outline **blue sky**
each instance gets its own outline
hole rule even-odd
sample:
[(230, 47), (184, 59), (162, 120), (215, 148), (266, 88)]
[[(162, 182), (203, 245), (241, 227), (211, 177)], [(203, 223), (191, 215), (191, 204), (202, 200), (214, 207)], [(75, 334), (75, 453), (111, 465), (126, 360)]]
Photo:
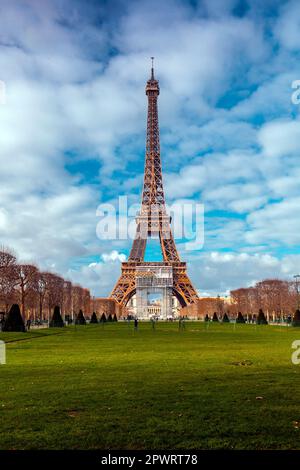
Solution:
[(2, 0), (0, 6), (0, 79), (6, 83), (7, 99), (5, 105), (0, 105), (0, 240), (15, 249), (21, 259), (37, 262), (41, 268), (55, 271), (92, 289), (94, 295), (108, 295), (120, 272), (120, 262), (127, 257), (131, 242), (99, 240), (96, 235), (98, 205), (105, 202), (116, 203), (118, 196), (127, 194), (131, 203), (139, 202), (143, 175), (147, 101), (144, 89), (149, 74), (150, 56), (155, 55), (156, 76), (160, 81), (159, 113), (161, 133), (161, 151), (167, 202), (190, 201), (203, 203), (205, 208), (205, 243), (202, 249), (186, 252), (179, 242), (182, 259), (188, 260), (190, 276), (200, 293), (220, 294), (267, 277), (291, 277), (299, 271), (300, 208), (300, 170), (299, 165), (300, 137), (300, 107), (291, 102), (292, 82), (300, 79), (300, 5), (298, 1), (242, 1), (228, 0), (184, 1), (128, 1)]

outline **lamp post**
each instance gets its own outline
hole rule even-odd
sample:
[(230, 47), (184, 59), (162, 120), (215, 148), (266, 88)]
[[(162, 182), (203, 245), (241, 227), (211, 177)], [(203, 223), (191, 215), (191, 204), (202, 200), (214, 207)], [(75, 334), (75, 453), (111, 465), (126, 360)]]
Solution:
[(300, 293), (299, 288), (300, 278), (300, 274), (296, 274), (298, 275), (294, 275), (295, 283), (296, 292), (297, 296), (297, 309), (299, 309), (300, 303), (299, 295)]

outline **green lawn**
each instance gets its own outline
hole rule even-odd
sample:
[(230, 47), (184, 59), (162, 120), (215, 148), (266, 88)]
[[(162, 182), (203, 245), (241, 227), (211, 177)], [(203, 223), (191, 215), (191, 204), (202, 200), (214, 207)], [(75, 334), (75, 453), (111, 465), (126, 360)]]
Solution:
[(125, 323), (69, 327), (62, 330), (52, 329), (27, 333), (0, 333), (0, 339), (7, 341), (7, 365), (0, 365), (0, 449), (92, 449), (96, 448), (155, 449), (187, 448), (210, 449), (300, 449), (300, 367), (291, 363), (291, 341), (300, 338), (300, 329), (271, 326), (237, 325), (216, 325), (200, 323), (187, 323), (185, 331), (179, 333), (177, 324), (159, 323), (154, 332), (149, 324), (140, 324), (139, 331), (135, 332)]

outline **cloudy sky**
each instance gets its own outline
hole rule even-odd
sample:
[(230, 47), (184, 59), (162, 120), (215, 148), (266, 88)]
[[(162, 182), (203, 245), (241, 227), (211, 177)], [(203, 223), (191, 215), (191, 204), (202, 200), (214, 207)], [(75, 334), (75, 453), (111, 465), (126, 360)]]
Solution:
[(14, 249), (21, 259), (37, 262), (41, 268), (55, 271), (92, 289), (94, 295), (108, 295), (120, 272), (120, 263), (128, 254), (131, 242), (124, 240), (100, 240), (96, 235), (98, 204), (116, 203), (118, 196), (127, 194), (131, 203), (139, 202), (143, 174), (146, 116), (145, 83), (149, 75), (150, 56), (155, 56), (156, 75), (160, 82), (159, 112), (161, 132), (161, 149), (166, 197), (169, 204), (180, 201), (203, 202), (205, 209), (205, 242), (202, 249), (186, 252), (179, 240), (180, 256), (188, 261), (191, 278), (200, 293), (222, 293), (267, 277), (291, 277), (300, 270), (300, 166), (300, 107), (291, 102), (292, 82), (300, 79), (300, 1), (181, 0), (120, 1), (64, 0), (0, 0), (0, 79), (6, 84), (6, 103), (0, 105), (0, 241)]

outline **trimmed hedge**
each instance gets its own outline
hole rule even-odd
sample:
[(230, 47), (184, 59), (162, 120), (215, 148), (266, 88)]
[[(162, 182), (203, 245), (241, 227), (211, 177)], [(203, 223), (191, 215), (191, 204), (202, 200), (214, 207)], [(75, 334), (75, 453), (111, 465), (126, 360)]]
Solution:
[(223, 316), (222, 322), (225, 323), (229, 323), (230, 321), (226, 312), (225, 312)]
[(245, 323), (245, 320), (241, 312), (238, 312), (238, 315), (236, 319), (236, 323)]
[(24, 322), (21, 314), (20, 309), (18, 304), (13, 304), (5, 320), (2, 331), (11, 332), (24, 332), (26, 331)]
[(268, 323), (268, 322), (262, 309), (259, 309), (258, 317), (257, 318), (256, 323), (260, 325), (267, 325)]
[(219, 320), (216, 312), (214, 312), (212, 320), (214, 322), (219, 322)]
[(112, 322), (113, 321), (112, 316), (110, 313), (107, 318), (107, 322)]
[(103, 311), (101, 318), (100, 319), (100, 323), (105, 323), (107, 321), (105, 313)]
[(292, 323), (292, 326), (299, 327), (300, 327), (300, 311), (298, 308), (295, 312)]
[(59, 306), (55, 306), (52, 318), (49, 324), (49, 327), (64, 327), (64, 323), (62, 317), (61, 318), (60, 308)]
[(96, 313), (97, 312), (93, 312), (90, 322), (92, 324), (98, 324), (98, 319)]
[(76, 318), (75, 323), (75, 324), (80, 325), (84, 325), (86, 324), (86, 320), (82, 311), (83, 310), (80, 310)]

